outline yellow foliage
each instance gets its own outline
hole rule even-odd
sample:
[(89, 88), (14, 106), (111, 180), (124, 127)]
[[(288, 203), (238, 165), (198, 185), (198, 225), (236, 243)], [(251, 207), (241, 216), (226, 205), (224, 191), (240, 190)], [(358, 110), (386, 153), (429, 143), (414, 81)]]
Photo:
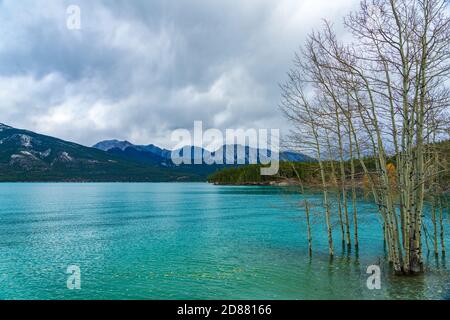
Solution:
[(387, 171), (390, 182), (392, 187), (395, 187), (397, 182), (396, 179), (396, 168), (394, 164), (392, 163), (388, 163), (386, 166)]
[(365, 189), (369, 189), (370, 185), (369, 184), (369, 179), (367, 175), (365, 173), (362, 180), (363, 188)]

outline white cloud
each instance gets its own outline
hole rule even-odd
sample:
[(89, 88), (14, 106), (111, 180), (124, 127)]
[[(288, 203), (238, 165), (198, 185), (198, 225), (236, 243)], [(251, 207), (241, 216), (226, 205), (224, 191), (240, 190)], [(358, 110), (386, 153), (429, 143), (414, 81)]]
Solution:
[(51, 1), (44, 6), (37, 2), (5, 0), (0, 2), (0, 102), (0, 122), (90, 145), (102, 139), (114, 138), (125, 139), (138, 143), (154, 143), (169, 147), (171, 130), (182, 127), (191, 129), (195, 120), (204, 120), (205, 126), (222, 128), (249, 127), (286, 128), (286, 122), (277, 108), (279, 97), (278, 83), (284, 80), (295, 51), (299, 48), (308, 32), (321, 24), (322, 17), (339, 23), (343, 16), (360, 1), (356, 0), (329, 1), (325, 0), (256, 0), (243, 2), (194, 0), (176, 3), (164, 1), (95, 1), (80, 0), (82, 30), (72, 31), (66, 28), (66, 13), (67, 1)]

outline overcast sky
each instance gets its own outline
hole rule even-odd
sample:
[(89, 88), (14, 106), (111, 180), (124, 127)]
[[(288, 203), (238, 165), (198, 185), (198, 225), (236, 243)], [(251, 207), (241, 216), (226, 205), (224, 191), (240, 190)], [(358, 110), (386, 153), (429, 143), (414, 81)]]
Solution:
[[(203, 120), (205, 128), (280, 128), (286, 132), (287, 125), (278, 109), (280, 94), (278, 84), (283, 81), (292, 61), (294, 53), (303, 42), (307, 33), (320, 26), (322, 17), (331, 20), (339, 27), (343, 17), (358, 4), (359, 0), (186, 0), (170, 1), (160, 0), (50, 1), (0, 0), (0, 122), (16, 127), (23, 128), (87, 145), (106, 139), (126, 139), (134, 143), (145, 144), (153, 143), (165, 147), (171, 147), (170, 137), (171, 131), (178, 128), (192, 129), (194, 120)], [(81, 8), (81, 30), (69, 30), (66, 25), (67, 16), (66, 9), (73, 3)]]

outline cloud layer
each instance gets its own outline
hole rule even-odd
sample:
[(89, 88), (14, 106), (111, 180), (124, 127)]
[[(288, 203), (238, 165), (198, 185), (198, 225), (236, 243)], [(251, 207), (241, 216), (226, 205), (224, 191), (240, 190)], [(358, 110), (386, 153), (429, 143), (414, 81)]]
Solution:
[[(0, 6), (0, 121), (13, 126), (32, 130), (88, 145), (109, 138), (126, 139), (136, 143), (154, 143), (166, 147), (171, 147), (170, 132), (178, 128), (192, 129), (194, 120), (203, 120), (205, 128), (288, 128), (278, 109), (279, 95), (278, 83), (283, 82), (293, 56), (309, 32), (320, 25), (323, 17), (339, 24), (343, 16), (358, 4), (358, 0), (256, 0), (242, 1), (214, 0), (166, 1), (162, 0), (144, 1), (106, 0), (100, 1), (40, 1), (2, 0)], [(81, 30), (69, 30), (66, 26), (67, 6), (77, 4), (81, 10)]]

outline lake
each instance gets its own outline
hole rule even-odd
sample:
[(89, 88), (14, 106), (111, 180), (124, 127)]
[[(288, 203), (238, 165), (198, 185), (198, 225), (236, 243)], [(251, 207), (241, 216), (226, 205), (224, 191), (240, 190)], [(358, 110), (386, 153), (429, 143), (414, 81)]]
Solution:
[[(347, 252), (341, 248), (339, 233), (335, 233), (335, 256), (330, 262), (323, 217), (318, 207), (313, 218), (313, 256), (308, 255), (304, 212), (299, 204), (301, 196), (284, 188), (265, 187), (216, 186), (203, 183), (175, 183), (33, 184), (0, 184), (0, 299), (450, 299), (449, 262), (425, 253), (427, 271), (425, 275), (410, 277), (396, 277), (390, 273), (385, 261), (381, 223), (373, 205), (361, 199), (358, 203), (360, 230), (360, 252)], [(367, 266), (381, 265), (381, 290), (367, 289)], [(80, 268), (81, 290), (67, 289), (67, 268), (74, 265)], [(446, 244), (450, 250), (449, 229), (447, 227)], [(309, 195), (311, 199), (320, 201), (320, 195)]]

